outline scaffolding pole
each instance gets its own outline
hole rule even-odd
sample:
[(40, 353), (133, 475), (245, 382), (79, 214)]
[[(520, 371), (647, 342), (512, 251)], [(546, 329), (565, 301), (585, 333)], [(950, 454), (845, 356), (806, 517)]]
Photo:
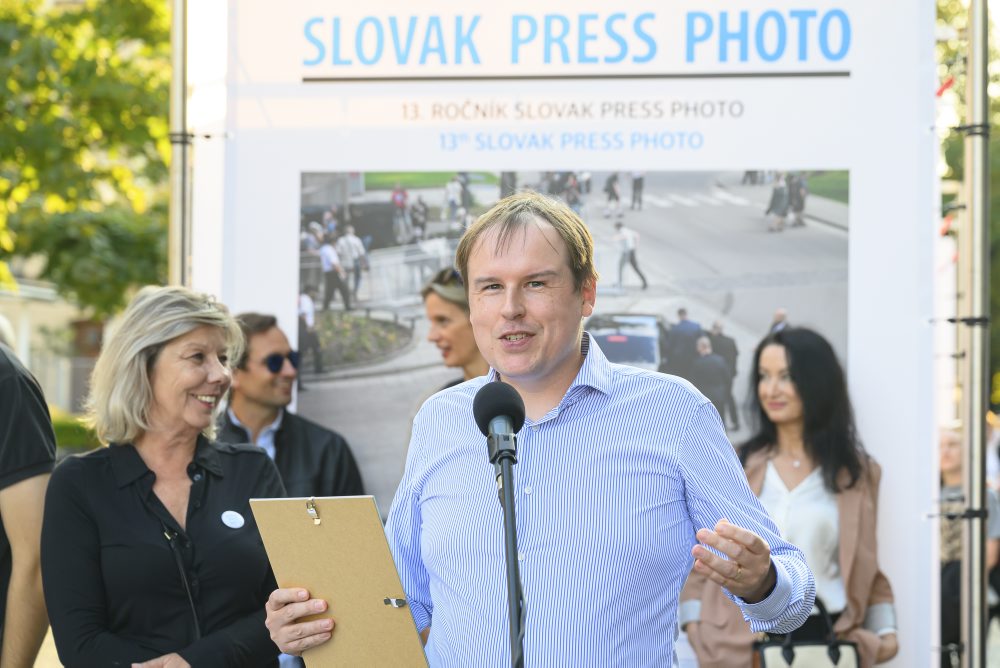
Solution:
[(171, 30), (171, 51), (172, 73), (170, 88), (169, 138), (171, 143), (170, 190), (168, 240), (168, 265), (169, 283), (175, 285), (190, 285), (191, 278), (190, 257), (191, 244), (190, 231), (190, 159), (191, 136), (187, 126), (187, 39), (186, 33), (187, 5), (186, 0), (171, 0), (172, 21)]
[(962, 667), (979, 668), (986, 665), (986, 608), (985, 529), (986, 510), (985, 485), (985, 418), (989, 397), (989, 277), (990, 273), (989, 240), (989, 173), (988, 24), (987, 0), (971, 0), (969, 9), (966, 124), (960, 129), (965, 133), (964, 151), (965, 223), (961, 231), (960, 256), (960, 293), (958, 328), (960, 350), (964, 351), (963, 415), (966, 456), (963, 485), (966, 503), (963, 526), (964, 558), (962, 562), (962, 624), (963, 644)]

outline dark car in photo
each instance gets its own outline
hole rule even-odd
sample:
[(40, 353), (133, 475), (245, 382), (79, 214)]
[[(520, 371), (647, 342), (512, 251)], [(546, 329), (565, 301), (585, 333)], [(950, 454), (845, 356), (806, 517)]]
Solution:
[(666, 369), (667, 359), (666, 354), (667, 328), (661, 316), (649, 314), (613, 313), (594, 315), (586, 321), (585, 328), (590, 334), (610, 361), (662, 372)]

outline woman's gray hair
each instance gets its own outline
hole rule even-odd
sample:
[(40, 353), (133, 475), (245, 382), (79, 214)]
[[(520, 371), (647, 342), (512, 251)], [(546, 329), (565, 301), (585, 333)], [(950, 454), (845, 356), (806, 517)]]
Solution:
[[(148, 286), (138, 292), (125, 310), (114, 332), (105, 342), (92, 374), (90, 391), (87, 401), (88, 418), (102, 443), (131, 443), (149, 428), (148, 418), (153, 397), (150, 374), (160, 352), (168, 343), (202, 326), (215, 327), (222, 331), (230, 360), (239, 359), (245, 343), (240, 328), (225, 306), (209, 295), (194, 292), (184, 287), (172, 286), (162, 287)], [(215, 420), (203, 433), (210, 438), (214, 438)]]

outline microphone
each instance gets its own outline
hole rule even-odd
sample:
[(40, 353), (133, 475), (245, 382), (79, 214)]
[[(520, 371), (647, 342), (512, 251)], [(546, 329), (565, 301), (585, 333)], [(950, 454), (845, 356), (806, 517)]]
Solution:
[(525, 408), (522, 398), (511, 385), (501, 382), (491, 382), (484, 385), (475, 396), (473, 404), (473, 413), (478, 427), (487, 438), (489, 461), (494, 464), (499, 494), (502, 495), (501, 460), (507, 458), (516, 464), (516, 438), (514, 434), (522, 428), (525, 418)]
[(502, 433), (511, 434), (518, 432), (522, 428), (525, 418), (525, 407), (522, 399), (513, 386), (503, 382), (486, 383), (476, 394), (473, 403), (473, 413), (478, 426), (482, 433), (487, 437), (494, 433), (498, 434)]
[(525, 416), (524, 402), (518, 393), (511, 385), (501, 382), (491, 382), (484, 385), (476, 394), (473, 404), (473, 412), (478, 427), (487, 438), (489, 461), (494, 464), (499, 498), (503, 511), (505, 559), (506, 565), (511, 661), (512, 668), (523, 668), (524, 664), (525, 606), (517, 555), (516, 516), (513, 486), (513, 466), (516, 462), (516, 433), (523, 427)]

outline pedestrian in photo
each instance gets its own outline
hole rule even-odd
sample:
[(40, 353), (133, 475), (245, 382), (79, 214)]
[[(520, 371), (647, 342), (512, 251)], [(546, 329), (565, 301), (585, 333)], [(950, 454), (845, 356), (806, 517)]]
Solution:
[(618, 172), (612, 172), (605, 181), (604, 190), (606, 197), (605, 217), (610, 217), (613, 215), (620, 217), (623, 215), (621, 210), (619, 186), (619, 177)]
[(707, 336), (701, 335), (696, 342), (698, 356), (693, 362), (690, 374), (691, 383), (710, 400), (722, 418), (725, 408), (728, 389), (732, 381), (732, 376), (724, 359), (719, 355), (713, 352), (711, 341)]
[(701, 336), (703, 331), (700, 323), (689, 319), (685, 306), (677, 309), (678, 322), (670, 328), (667, 338), (667, 367), (668, 373), (689, 379), (694, 361), (698, 358), (697, 341)]
[[(876, 521), (881, 468), (866, 452), (858, 438), (844, 373), (830, 344), (820, 335), (805, 328), (789, 328), (766, 337), (755, 350), (751, 384), (751, 412), (757, 432), (737, 450), (750, 486), (787, 540), (801, 548), (816, 579), (816, 596), (833, 617), (836, 637), (857, 643), (863, 668), (892, 659), (898, 649), (892, 590), (878, 563)], [(740, 610), (720, 594), (718, 588), (694, 569), (682, 593), (681, 622), (703, 668), (726, 668), (751, 665), (754, 634), (741, 619)], [(822, 615), (813, 613), (793, 636), (796, 640), (827, 640), (829, 632)]]
[(775, 311), (772, 318), (772, 321), (769, 327), (768, 334), (773, 334), (781, 331), (789, 326), (787, 318), (787, 309), (783, 307), (779, 307)]
[(214, 441), (216, 416), (231, 381), (229, 360), (240, 356), (244, 341), (237, 324), (224, 307), (207, 296), (179, 287), (146, 287), (134, 297), (96, 360), (88, 402), (92, 423), (104, 447), (80, 456), (69, 457), (53, 471), (45, 503), (42, 536), (42, 570), (45, 597), (60, 661), (67, 666), (135, 666), (157, 668), (277, 666), (278, 649), (269, 638), (260, 609), (276, 583), (248, 499), (282, 497), (286, 493), (273, 463), (260, 448)]
[(418, 195), (415, 202), (411, 207), (411, 217), (415, 233), (421, 238), (426, 238), (426, 229), (429, 212), (428, 206), (421, 195)]
[[(462, 194), (463, 188), (456, 174), (445, 184), (445, 200), (447, 204), (447, 212), (448, 220), (455, 221), (457, 218), (458, 209), (462, 207)], [(444, 208), (441, 215), (444, 216)]]
[(439, 349), (445, 366), (462, 369), (462, 376), (446, 384), (442, 389), (448, 388), (475, 377), (485, 375), (490, 368), (477, 347), (469, 317), (469, 306), (467, 294), (459, 273), (453, 267), (446, 267), (433, 276), (421, 291), (427, 317), (430, 324), (427, 339)]
[(461, 205), (467, 212), (471, 212), (474, 204), (474, 200), (470, 186), (470, 176), (468, 172), (457, 172), (456, 175), (460, 188)]
[(631, 200), (630, 209), (635, 210), (641, 210), (642, 206), (644, 183), (644, 172), (639, 171), (631, 172)]
[(46, 490), (56, 457), (56, 442), (46, 401), (39, 383), (13, 352), (13, 329), (0, 314), (0, 426), (0, 507), (0, 665), (13, 667), (32, 666), (46, 633), (48, 623), (40, 569), (40, 539)]
[(564, 199), (569, 206), (577, 215), (581, 215), (583, 202), (580, 190), (580, 185), (576, 175), (572, 173), (568, 173), (565, 184), (564, 190), (562, 194)]
[[(405, 470), (386, 522), (387, 540), (430, 666), (512, 666), (508, 629), (502, 513), (498, 511), (495, 471), (486, 456), (485, 439), (472, 417), (473, 398), (483, 386), (503, 379), (524, 399), (525, 421), (519, 437), (516, 489), (519, 565), (528, 613), (523, 662), (524, 666), (672, 666), (678, 594), (691, 564), (740, 610), (753, 631), (788, 631), (802, 624), (813, 604), (813, 578), (797, 548), (783, 540), (751, 491), (715, 408), (688, 383), (657, 372), (611, 363), (581, 323), (595, 311), (597, 286), (593, 239), (585, 223), (563, 202), (528, 191), (502, 200), (476, 220), (460, 241), (455, 260), (469, 299), (470, 319), (480, 352), (490, 365), (490, 373), (442, 391), (428, 399), (415, 417)], [(300, 587), (275, 590), (267, 604), (267, 625), (281, 650), (296, 654), (337, 637), (334, 619), (321, 613), (329, 605)]]
[[(302, 288), (298, 302), (299, 327), (298, 332), (298, 349), (304, 353), (308, 351), (313, 359), (313, 365), (315, 373), (320, 374), (324, 372), (322, 352), (318, 332), (316, 327), (315, 308), (316, 287), (312, 285), (307, 285)], [(303, 389), (300, 380), (299, 389)]]
[(795, 227), (804, 225), (804, 211), (806, 200), (808, 193), (808, 183), (806, 173), (800, 173), (790, 176), (788, 186), (791, 217), (791, 226)]
[(648, 289), (648, 282), (637, 261), (637, 248), (639, 240), (639, 233), (625, 226), (621, 221), (615, 221), (615, 234), (613, 238), (617, 246), (619, 254), (618, 273), (618, 287), (624, 287), (623, 274), (626, 265), (630, 265), (642, 281), (642, 290)]
[(346, 274), (339, 255), (334, 245), (335, 241), (333, 235), (326, 235), (319, 252), (324, 279), (323, 310), (329, 311), (335, 292), (339, 291), (343, 300), (345, 312), (351, 309), (351, 291), (346, 282)]
[(728, 413), (732, 430), (740, 430), (740, 422), (739, 411), (733, 393), (733, 384), (738, 371), (737, 367), (738, 349), (734, 339), (724, 334), (722, 322), (717, 320), (713, 324), (708, 336), (711, 342), (712, 351), (720, 356), (725, 362), (730, 375), (724, 405), (718, 407), (720, 415), (725, 422)]
[(401, 244), (408, 243), (411, 237), (410, 230), (409, 207), (409, 197), (408, 193), (401, 183), (397, 182), (391, 193), (390, 198), (393, 208), (393, 221), (394, 231), (397, 242)]
[(357, 301), (363, 271), (368, 268), (367, 253), (363, 241), (356, 235), (354, 225), (346, 225), (343, 230), (343, 234), (339, 236), (335, 245), (335, 249), (345, 273), (345, 280), (351, 288), (353, 300)]
[(768, 232), (778, 232), (783, 231), (785, 224), (789, 208), (789, 195), (784, 175), (778, 174), (774, 182), (771, 197), (767, 208), (765, 212), (765, 216), (773, 216), (768, 226)]

